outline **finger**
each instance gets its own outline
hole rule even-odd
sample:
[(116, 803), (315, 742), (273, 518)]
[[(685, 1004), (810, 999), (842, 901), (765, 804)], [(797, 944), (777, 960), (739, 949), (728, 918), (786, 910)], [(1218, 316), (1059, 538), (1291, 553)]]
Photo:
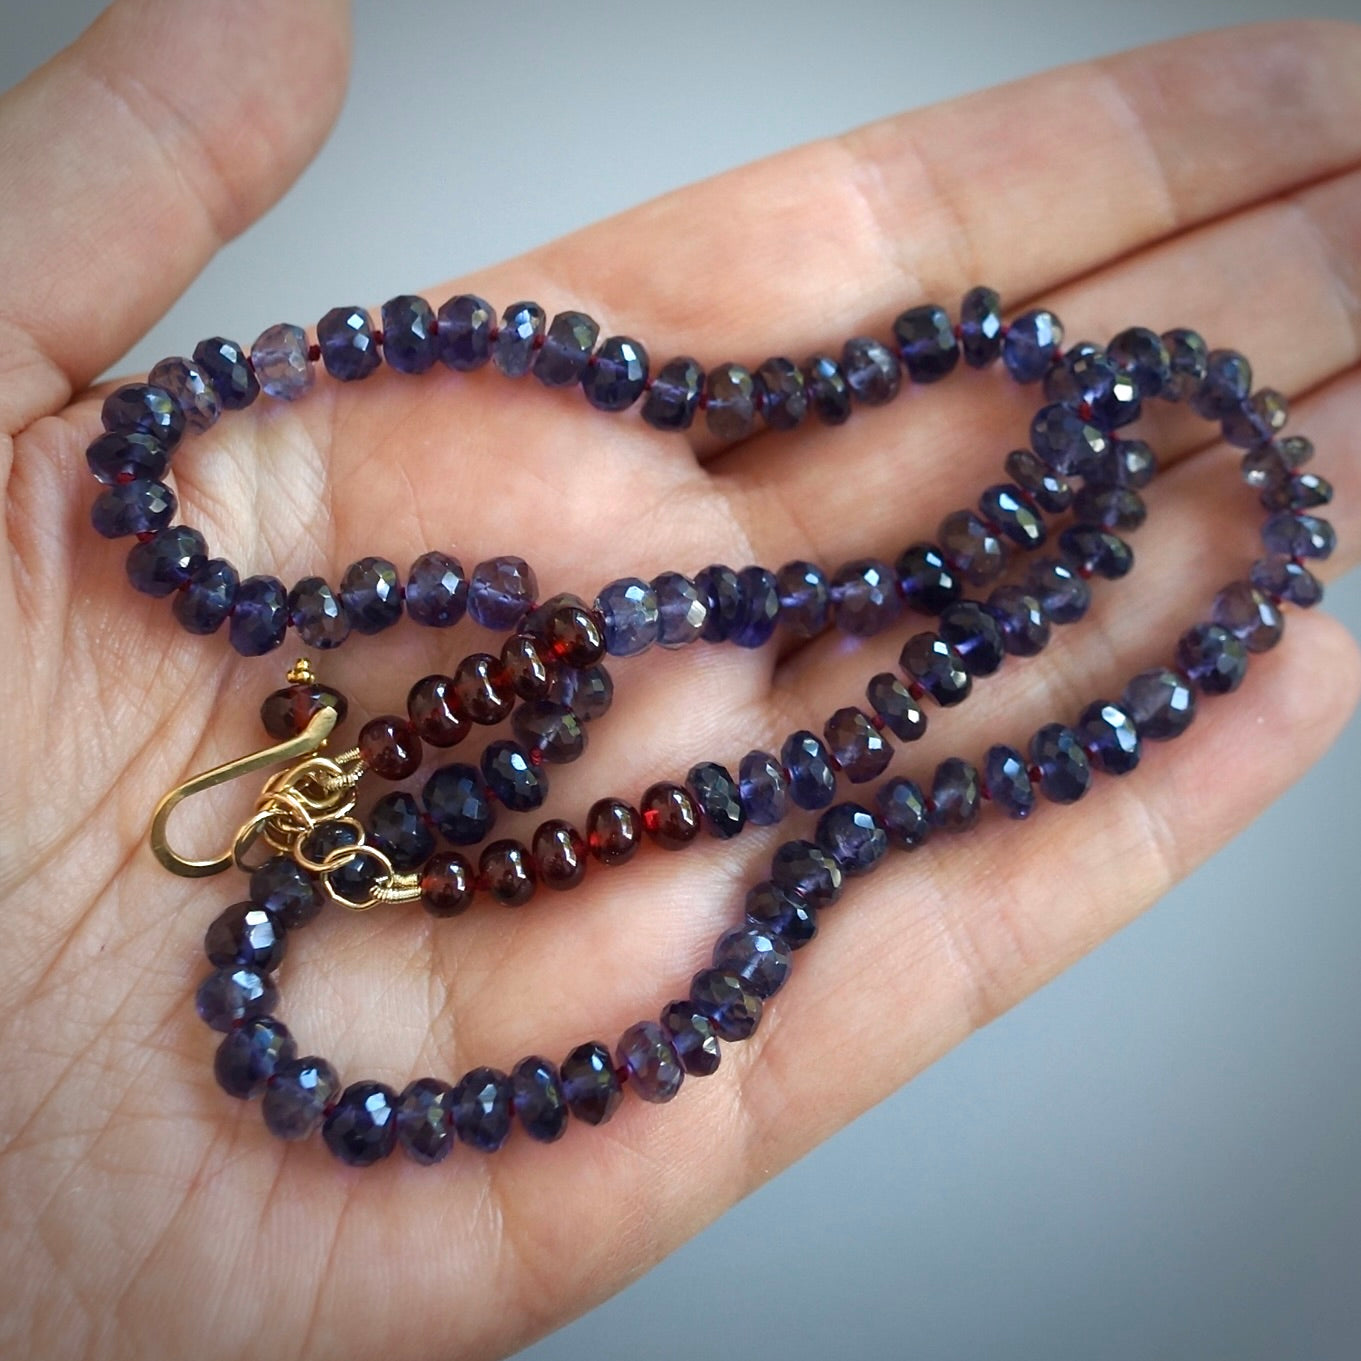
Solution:
[(6, 266), (6, 296), (0, 304), (0, 347), (37, 351), (77, 389), (112, 362), (158, 317), (224, 242), (241, 231), (279, 196), (311, 158), (334, 119), (344, 92), (348, 39), (346, 6), (339, 0), (302, 0), (284, 5), (257, 0), (119, 0), (73, 45), (0, 99), (0, 199), (23, 208), (0, 216), (0, 255)]

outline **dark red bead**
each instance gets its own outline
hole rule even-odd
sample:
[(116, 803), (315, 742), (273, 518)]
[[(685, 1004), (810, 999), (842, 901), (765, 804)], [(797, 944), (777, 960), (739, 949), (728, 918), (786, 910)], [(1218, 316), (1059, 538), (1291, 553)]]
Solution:
[(549, 691), (551, 678), (550, 659), (546, 645), (530, 634), (514, 634), (504, 645), (501, 652), (502, 668), (510, 686), (521, 699), (534, 700), (543, 698)]
[(488, 654), (478, 653), (465, 657), (456, 669), (454, 676), (454, 691), (464, 713), (476, 724), (495, 725), (508, 715), (514, 703), (514, 692), (499, 659)]
[(322, 708), (328, 707), (337, 710), (337, 726), (345, 720), (348, 707), (345, 697), (329, 687), (314, 682), (290, 685), (272, 693), (262, 702), (260, 713), (265, 732), (277, 742), (283, 742), (299, 735)]
[(457, 745), (467, 734), (471, 727), (470, 721), (464, 713), (456, 693), (453, 678), (438, 674), (432, 674), (416, 682), (410, 690), (407, 701), (408, 716), (421, 740), (435, 747), (446, 748)]
[(360, 731), (357, 744), (362, 758), (369, 769), (381, 778), (394, 781), (407, 778), (419, 769), (423, 755), (420, 739), (412, 725), (405, 719), (392, 715), (383, 715), (370, 720)]
[(605, 654), (604, 624), (595, 612), (580, 604), (568, 602), (560, 605), (549, 614), (543, 625), (543, 637), (554, 655), (569, 666), (578, 668), (591, 665), (601, 660)]
[(621, 865), (633, 857), (641, 842), (643, 824), (639, 812), (628, 803), (614, 798), (604, 798), (592, 805), (587, 816), (587, 840), (590, 851), (602, 865), (611, 866)]
[(536, 882), (535, 866), (529, 851), (521, 842), (511, 839), (503, 839), (491, 843), (484, 848), (479, 863), (479, 880), (496, 900), (506, 906), (519, 906), (528, 902), (534, 894)]
[(533, 856), (540, 880), (549, 888), (564, 890), (577, 886), (584, 877), (586, 869), (586, 843), (579, 830), (563, 820), (550, 820), (540, 824), (533, 835)]
[(643, 826), (658, 846), (668, 850), (678, 850), (694, 841), (700, 830), (700, 812), (693, 798), (683, 787), (669, 782), (657, 782), (645, 791), (640, 802)]
[(420, 879), (422, 902), (428, 912), (435, 917), (452, 917), (460, 914), (472, 903), (474, 895), (474, 878), (471, 866), (465, 858), (456, 852), (439, 853), (427, 861)]

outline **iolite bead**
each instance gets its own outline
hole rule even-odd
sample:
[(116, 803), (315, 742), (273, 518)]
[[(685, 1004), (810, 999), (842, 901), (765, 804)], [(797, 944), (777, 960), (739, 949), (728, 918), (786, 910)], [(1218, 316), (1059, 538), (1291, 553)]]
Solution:
[(728, 839), (739, 834), (746, 824), (746, 812), (741, 799), (738, 783), (726, 768), (716, 763), (700, 763), (691, 768), (686, 778), (686, 786), (700, 811), (705, 828), (711, 835), (720, 839)]
[(1066, 804), (1078, 801), (1091, 785), (1091, 766), (1081, 736), (1064, 725), (1052, 722), (1039, 729), (1030, 741), (1030, 759), (1039, 772), (1039, 786), (1046, 797), (1055, 803)]
[(900, 594), (909, 608), (925, 614), (936, 615), (963, 595), (963, 585), (960, 574), (949, 563), (939, 547), (931, 544), (915, 544), (904, 550), (896, 560), (895, 569)]
[(279, 647), (285, 639), (289, 615), (287, 593), (282, 582), (270, 575), (248, 577), (239, 584), (230, 619), (229, 638), (234, 649), (243, 656), (263, 655)]
[(960, 306), (960, 346), (966, 363), (971, 367), (981, 369), (993, 363), (1001, 355), (1003, 329), (1000, 296), (995, 290), (984, 286), (978, 286), (969, 290), (964, 296)]
[(708, 612), (707, 602), (694, 581), (678, 572), (665, 572), (654, 578), (651, 584), (657, 602), (658, 620), (658, 643), (664, 648), (676, 648), (688, 645), (701, 637)]
[(612, 336), (603, 342), (582, 373), (581, 386), (588, 402), (596, 409), (613, 412), (622, 411), (633, 405), (645, 390), (649, 371), (648, 355), (641, 343), (626, 336)]
[(1221, 349), (1210, 352), (1207, 357), (1205, 376), (1191, 400), (1192, 408), (1204, 418), (1221, 422), (1236, 410), (1250, 394), (1252, 380), (1252, 368), (1244, 356), (1234, 350)]
[(970, 677), (992, 676), (1001, 666), (1006, 654), (1002, 630), (996, 618), (977, 602), (962, 600), (950, 606), (941, 614), (938, 629), (940, 637), (955, 649)]
[(292, 401), (304, 396), (314, 385), (314, 365), (310, 357), (308, 337), (302, 328), (292, 324), (283, 323), (269, 327), (258, 336), (251, 347), (251, 363), (261, 390), (275, 399)]
[(656, 594), (650, 584), (638, 578), (625, 578), (607, 584), (595, 599), (594, 608), (603, 621), (605, 648), (612, 656), (632, 656), (644, 652), (659, 639), (659, 607)]
[(1002, 345), (1002, 359), (1009, 373), (1018, 382), (1026, 384), (1041, 381), (1062, 346), (1063, 330), (1061, 322), (1053, 313), (1043, 309), (1029, 311), (1016, 318), (1006, 329)]
[(1271, 598), (1288, 601), (1298, 607), (1309, 608), (1319, 603), (1323, 596), (1323, 587), (1316, 577), (1303, 565), (1288, 558), (1273, 556), (1255, 561), (1250, 573), (1252, 584)]
[(1090, 574), (1109, 579), (1120, 579), (1131, 570), (1134, 560), (1133, 551), (1123, 539), (1110, 531), (1093, 525), (1074, 524), (1066, 527), (1059, 535), (1058, 546), (1061, 556), (1079, 575)]
[(144, 594), (161, 597), (176, 591), (207, 564), (206, 544), (202, 535), (186, 526), (168, 526), (130, 548), (126, 561), (126, 574), (133, 587)]
[(106, 486), (93, 503), (90, 517), (93, 528), (103, 537), (114, 538), (157, 533), (168, 526), (177, 508), (176, 498), (170, 488), (157, 481), (137, 480)]
[(281, 1022), (271, 1016), (255, 1016), (246, 1019), (229, 1031), (218, 1046), (214, 1061), (214, 1073), (219, 1086), (231, 1096), (247, 1099), (260, 1095), (279, 1068), (296, 1056), (296, 1045), (288, 1028)]
[(900, 667), (942, 707), (950, 707), (966, 699), (971, 691), (972, 680), (957, 650), (937, 634), (924, 631), (910, 637), (900, 652)]
[(783, 819), (787, 805), (787, 784), (782, 766), (771, 754), (755, 749), (744, 756), (739, 766), (738, 787), (742, 807), (749, 822), (757, 826), (774, 825)]
[(1128, 773), (1137, 767), (1142, 753), (1141, 744), (1134, 718), (1127, 709), (1111, 701), (1102, 699), (1093, 702), (1084, 709), (1074, 728), (1094, 768), (1108, 774), (1119, 775)]
[(787, 980), (790, 970), (791, 953), (789, 947), (777, 934), (759, 927), (744, 925), (728, 931), (716, 942), (712, 956), (713, 968), (737, 973), (763, 1001), (775, 995)]
[(776, 887), (819, 909), (831, 906), (841, 897), (844, 873), (835, 857), (814, 842), (798, 839), (781, 844), (772, 858), (770, 880)]
[(417, 558), (409, 570), (404, 592), (405, 609), (413, 622), (427, 627), (448, 628), (459, 622), (466, 611), (468, 596), (468, 580), (461, 563), (456, 559), (437, 551), (430, 551)]
[(1066, 405), (1057, 403), (1040, 408), (1032, 420), (1030, 431), (1031, 446), (1036, 455), (1053, 471), (1065, 477), (1085, 475), (1105, 453), (1109, 445), (1108, 437), (1095, 425)]
[(392, 791), (375, 801), (368, 818), (368, 841), (387, 856), (398, 872), (409, 872), (419, 869), (435, 851), (435, 837), (425, 820), (417, 799), (408, 791)]
[(616, 1052), (619, 1066), (627, 1072), (629, 1085), (641, 1099), (654, 1103), (664, 1103), (674, 1098), (682, 1085), (684, 1070), (669, 1034), (657, 1022), (643, 1021), (630, 1026), (619, 1039)]
[(333, 1066), (321, 1057), (313, 1055), (292, 1059), (277, 1066), (268, 1083), (262, 1097), (262, 1115), (266, 1126), (275, 1137), (291, 1142), (309, 1137), (321, 1124), (328, 1106), (340, 1089), (340, 1081)]
[(488, 795), (487, 787), (479, 769), (470, 765), (457, 763), (435, 769), (426, 781), (421, 796), (427, 815), (440, 833), (454, 846), (477, 845), (490, 833), (495, 823), (495, 810)]
[(933, 303), (909, 309), (900, 314), (893, 323), (893, 334), (902, 363), (912, 381), (922, 383), (937, 381), (952, 372), (958, 363), (961, 349), (949, 317), (943, 308)]
[(259, 394), (260, 388), (246, 352), (235, 342), (222, 337), (212, 337), (200, 342), (193, 352), (193, 361), (210, 385), (222, 409), (237, 410), (249, 406)]
[(833, 426), (844, 424), (851, 416), (851, 392), (845, 373), (835, 359), (827, 355), (819, 354), (810, 358), (805, 365), (805, 381), (809, 408), (822, 424)]
[(695, 584), (706, 604), (706, 616), (701, 636), (708, 642), (722, 642), (728, 640), (741, 621), (745, 602), (740, 578), (734, 570), (722, 564), (713, 564), (701, 570), (695, 577)]
[(719, 1038), (709, 1017), (697, 1008), (694, 1003), (687, 999), (674, 1001), (664, 1008), (660, 1020), (682, 1067), (687, 1074), (693, 1076), (705, 1076), (717, 1071), (721, 1058)]
[(499, 330), (492, 344), (491, 355), (493, 362), (503, 375), (513, 378), (521, 377), (528, 373), (545, 329), (546, 315), (542, 307), (532, 301), (521, 301), (508, 306), (503, 313)]
[(958, 833), (968, 830), (976, 823), (981, 809), (982, 787), (979, 772), (972, 764), (960, 758), (952, 757), (943, 761), (937, 766), (933, 776), (930, 800), (930, 815), (933, 826), (945, 832)]
[(109, 432), (98, 437), (88, 447), (86, 453), (87, 466), (98, 482), (107, 485), (130, 479), (160, 480), (171, 463), (169, 451), (157, 436), (136, 432)]
[(358, 381), (372, 374), (381, 365), (381, 357), (371, 318), (366, 309), (355, 306), (343, 306), (329, 310), (317, 324), (317, 338), (323, 364), (330, 375), (340, 381)]
[(431, 1077), (414, 1080), (404, 1089), (398, 1098), (396, 1116), (397, 1139), (404, 1153), (419, 1165), (433, 1165), (443, 1160), (452, 1151), (455, 1140), (452, 1115), (453, 1090), (447, 1083)]
[(897, 676), (889, 672), (875, 674), (867, 685), (866, 698), (885, 728), (903, 741), (916, 741), (926, 732), (927, 718), (916, 698)]
[(834, 805), (823, 813), (817, 824), (814, 835), (816, 843), (833, 856), (847, 877), (854, 877), (868, 873), (876, 867), (888, 849), (888, 836), (882, 821), (871, 811), (858, 803), (844, 802)]
[(893, 748), (864, 713), (852, 705), (835, 711), (824, 726), (824, 738), (836, 764), (849, 782), (855, 784), (865, 783), (880, 775), (892, 759)]
[(1042, 510), (1052, 513), (1061, 513), (1069, 508), (1072, 502), (1073, 490), (1067, 479), (1047, 466), (1034, 452), (1028, 449), (1017, 449), (1008, 454), (1004, 467), (1006, 474), (1027, 493)]
[(560, 1080), (564, 1096), (572, 1116), (590, 1125), (599, 1125), (611, 1118), (622, 1099), (622, 1089), (613, 1066), (609, 1049), (597, 1040), (578, 1046), (569, 1053), (561, 1065)]
[(756, 380), (751, 372), (741, 365), (727, 361), (710, 370), (705, 379), (705, 420), (709, 431), (720, 439), (733, 440), (744, 438), (754, 429), (757, 406)]
[(459, 1140), (482, 1152), (494, 1152), (500, 1148), (509, 1134), (512, 1108), (512, 1088), (508, 1076), (499, 1070), (488, 1067), (477, 1067), (465, 1074), (453, 1088), (451, 1113), (455, 1132)]
[(879, 633), (895, 621), (902, 611), (902, 600), (897, 587), (897, 573), (885, 562), (871, 557), (843, 564), (831, 579), (829, 589), (835, 608), (835, 621), (841, 630), (854, 636), (867, 637)]
[(1132, 531), (1141, 526), (1147, 515), (1147, 507), (1139, 493), (1127, 487), (1098, 487), (1089, 485), (1083, 487), (1075, 497), (1074, 516), (1077, 523), (1097, 526), (1111, 530)]
[(879, 787), (875, 797), (876, 809), (891, 843), (901, 849), (914, 849), (928, 841), (932, 827), (926, 796), (919, 786), (909, 779), (896, 776)]
[(1158, 334), (1144, 327), (1135, 326), (1122, 331), (1113, 338), (1107, 347), (1107, 354), (1117, 370), (1133, 378), (1143, 398), (1154, 398), (1162, 395), (1171, 378), (1171, 357), (1165, 343)]
[(776, 357), (767, 360), (754, 373), (757, 405), (763, 419), (771, 430), (791, 430), (801, 424), (808, 412), (808, 399), (803, 374), (797, 365), (787, 358)]
[(892, 401), (900, 389), (902, 377), (901, 365), (897, 357), (889, 347), (870, 337), (854, 337), (846, 342), (842, 352), (841, 365), (847, 385), (856, 400), (866, 406), (880, 406)]
[(1323, 560), (1330, 557), (1336, 545), (1336, 534), (1330, 522), (1317, 516), (1286, 510), (1268, 516), (1261, 529), (1262, 542), (1268, 552), (1298, 559), (1312, 559)]
[(1136, 439), (1111, 439), (1104, 452), (1093, 460), (1084, 473), (1086, 488), (1125, 487), (1136, 489), (1144, 488), (1153, 478), (1157, 470), (1157, 461), (1154, 452), (1146, 442)]
[(322, 1125), (323, 1138), (330, 1152), (344, 1163), (353, 1166), (369, 1166), (390, 1155), (396, 1147), (398, 1098), (396, 1093), (386, 1085), (370, 1081), (360, 1081), (347, 1087), (329, 1110)]
[(809, 638), (821, 633), (827, 626), (830, 616), (830, 590), (827, 576), (819, 566), (800, 560), (785, 564), (776, 574), (776, 587), (779, 595), (781, 624), (797, 637)]
[(814, 810), (828, 806), (835, 795), (836, 777), (825, 745), (812, 733), (802, 729), (787, 738), (781, 750), (781, 759), (788, 778), (789, 797), (799, 808)]
[(983, 765), (984, 786), (991, 801), (1012, 819), (1025, 819), (1032, 813), (1035, 803), (1035, 796), (1026, 761), (1015, 748), (1004, 745), (993, 745), (985, 754)]
[(1033, 564), (1026, 578), (1026, 588), (1039, 603), (1047, 620), (1061, 625), (1076, 622), (1085, 615), (1092, 599), (1090, 587), (1067, 562), (1056, 559), (1043, 559)]
[(1177, 328), (1164, 333), (1161, 337), (1169, 356), (1169, 376), (1163, 387), (1161, 396), (1167, 401), (1182, 402), (1190, 400), (1198, 391), (1207, 371), (1208, 347), (1199, 333), (1183, 328)]
[(251, 872), (249, 891), (252, 902), (272, 912), (286, 928), (291, 929), (305, 925), (317, 916), (322, 906), (322, 898), (311, 875), (300, 867), (288, 854), (278, 854), (265, 861)]
[(1267, 388), (1253, 393), (1221, 420), (1223, 432), (1227, 442), (1246, 449), (1266, 443), (1273, 439), (1287, 423), (1289, 415), (1289, 404), (1287, 398), (1277, 390)]
[(1218, 623), (1198, 624), (1182, 635), (1177, 644), (1176, 657), (1178, 668), (1206, 694), (1224, 694), (1236, 690), (1246, 674), (1248, 661), (1247, 650), (1239, 639)]
[(791, 892), (767, 880), (757, 884), (748, 891), (745, 901), (746, 920), (749, 924), (776, 933), (791, 950), (797, 950), (814, 938), (817, 932), (817, 909), (796, 892)]
[(1189, 727), (1195, 716), (1196, 704), (1194, 690), (1185, 676), (1169, 668), (1152, 668), (1132, 678), (1125, 688), (1122, 699), (1122, 706), (1134, 721), (1139, 737), (1145, 740), (1169, 740), (1179, 735)]
[(538, 591), (538, 583), (534, 572), (524, 560), (513, 556), (502, 556), (479, 563), (474, 567), (469, 583), (468, 612), (475, 622), (486, 628), (506, 632), (515, 627), (534, 602)]
[(1008, 654), (1018, 656), (1035, 656), (1048, 644), (1051, 632), (1050, 624), (1038, 597), (1021, 586), (1005, 585), (995, 589), (989, 596), (983, 608), (996, 619), (1001, 630), (1004, 648)]
[(960, 510), (945, 516), (938, 529), (938, 537), (945, 556), (963, 578), (974, 585), (984, 585), (996, 579), (1004, 571), (1007, 560), (1007, 548), (992, 528), (970, 510)]
[(148, 383), (135, 383), (122, 386), (105, 398), (101, 410), (101, 420), (106, 432), (122, 434), (140, 433), (153, 436), (167, 449), (171, 449), (179, 442), (186, 428), (186, 416), (168, 391)]
[(455, 371), (473, 371), (485, 365), (491, 357), (492, 343), (491, 337), (495, 322), (495, 313), (490, 303), (476, 295), (462, 294), (450, 298), (438, 309), (436, 321), (439, 357), (442, 363)]
[(350, 565), (340, 580), (339, 599), (352, 628), (359, 633), (369, 635), (378, 633), (397, 623), (403, 612), (402, 587), (400, 576), (394, 564), (380, 557), (366, 557)]
[(191, 360), (181, 357), (169, 357), (162, 360), (151, 369), (147, 379), (148, 385), (161, 388), (169, 394), (184, 415), (186, 432), (201, 433), (212, 426), (221, 415), (221, 405), (205, 374)]
[(731, 634), (731, 641), (741, 648), (758, 648), (765, 645), (773, 635), (780, 616), (780, 597), (775, 575), (764, 568), (755, 565), (746, 567), (738, 574), (742, 593), (742, 605), (739, 619)]
[(540, 382), (549, 387), (567, 387), (579, 382), (589, 362), (599, 335), (599, 326), (590, 316), (578, 311), (567, 311), (556, 315), (548, 327), (541, 347), (533, 359), (532, 372)]
[(980, 498), (979, 509), (984, 521), (997, 528), (1004, 536), (1023, 550), (1030, 551), (1044, 543), (1047, 531), (1044, 519), (1033, 506), (1027, 494), (1021, 487), (1011, 484), (998, 484), (986, 489)]
[(762, 1012), (762, 1001), (755, 989), (737, 973), (728, 969), (711, 968), (698, 972), (691, 982), (690, 1000), (710, 1021), (719, 1039), (739, 1042), (749, 1037), (758, 1026)]
[(587, 739), (582, 720), (571, 707), (558, 701), (544, 699), (527, 701), (517, 707), (512, 716), (512, 728), (520, 742), (532, 752), (538, 752), (543, 761), (553, 764), (566, 764), (578, 759), (585, 749)]
[(1216, 596), (1212, 609), (1212, 620), (1240, 640), (1246, 651), (1257, 653), (1269, 650), (1278, 643), (1283, 633), (1284, 619), (1279, 607), (1268, 596), (1249, 581), (1237, 581), (1226, 586)]
[(560, 667), (554, 676), (549, 698), (570, 706), (582, 721), (591, 721), (602, 717), (611, 707), (613, 696), (613, 681), (603, 666), (597, 665), (579, 669)]
[(381, 311), (383, 334), (383, 352), (389, 365), (397, 371), (409, 374), (420, 374), (429, 370), (438, 359), (440, 346), (437, 317), (426, 299), (413, 295), (400, 295), (383, 304)]
[(1316, 473), (1305, 472), (1301, 473), (1287, 473), (1262, 489), (1258, 499), (1266, 509), (1274, 511), (1285, 510), (1310, 510), (1330, 503), (1333, 498), (1333, 487), (1329, 481)]
[(693, 358), (682, 356), (668, 361), (655, 374), (644, 398), (641, 413), (645, 422), (657, 429), (672, 431), (689, 429), (699, 408), (704, 386), (704, 371)]
[(203, 979), (196, 992), (195, 1005), (200, 1018), (213, 1029), (222, 1032), (230, 1031), (235, 1024), (247, 1018), (272, 1012), (278, 1000), (277, 990), (269, 976), (255, 967), (231, 964), (218, 969)]
[(1257, 448), (1248, 450), (1243, 456), (1241, 466), (1243, 479), (1251, 488), (1264, 489), (1281, 481), (1312, 458), (1314, 449), (1311, 441), (1300, 435), (1272, 441)]
[(481, 758), (483, 776), (492, 795), (510, 810), (516, 812), (531, 811), (541, 806), (548, 793), (548, 781), (545, 773), (531, 761), (529, 753), (516, 741), (500, 740), (488, 745)]
[(513, 1109), (526, 1133), (538, 1142), (554, 1142), (566, 1132), (569, 1114), (557, 1067), (549, 1060), (536, 1055), (521, 1059), (510, 1075)]
[(350, 620), (340, 601), (329, 585), (320, 577), (308, 577), (298, 582), (288, 594), (289, 618), (300, 638), (306, 645), (320, 649), (329, 649), (341, 645), (351, 632)]

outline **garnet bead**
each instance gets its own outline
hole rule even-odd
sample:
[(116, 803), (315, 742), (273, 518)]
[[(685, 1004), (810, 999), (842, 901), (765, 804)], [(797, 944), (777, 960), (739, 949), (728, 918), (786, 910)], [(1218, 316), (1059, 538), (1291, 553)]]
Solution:
[(539, 878), (545, 887), (556, 890), (566, 890), (576, 887), (585, 876), (587, 863), (587, 849), (585, 841), (578, 830), (566, 821), (553, 819), (540, 824), (534, 832), (532, 845), (533, 855)]
[(415, 683), (408, 695), (407, 705), (408, 717), (421, 740), (435, 747), (444, 748), (454, 746), (466, 736), (471, 726), (458, 701), (453, 678), (436, 674), (425, 677)]
[(700, 811), (687, 791), (680, 786), (666, 782), (658, 782), (644, 791), (640, 804), (643, 826), (654, 842), (664, 850), (678, 850), (690, 844), (698, 836), (700, 828)]
[(514, 704), (515, 695), (499, 659), (483, 652), (466, 656), (456, 668), (453, 679), (454, 691), (460, 712), (473, 722), (482, 725), (496, 725), (509, 714)]
[(316, 715), (325, 707), (336, 711), (336, 727), (345, 721), (348, 710), (347, 700), (339, 692), (317, 682), (293, 684), (271, 693), (261, 704), (260, 715), (265, 732), (276, 742), (284, 742), (301, 734)]
[(600, 662), (606, 654), (605, 624), (599, 613), (578, 602), (564, 601), (552, 610), (543, 624), (540, 634), (554, 657), (570, 667), (581, 668)]
[(511, 839), (502, 839), (490, 843), (483, 849), (479, 861), (479, 881), (497, 901), (506, 906), (522, 906), (532, 899), (536, 886), (536, 876), (533, 860), (529, 851), (521, 842)]
[(360, 731), (357, 745), (367, 768), (383, 779), (396, 781), (408, 778), (419, 769), (423, 755), (420, 740), (411, 724), (405, 719), (392, 715), (383, 715), (370, 720)]
[(592, 805), (586, 819), (587, 843), (591, 853), (604, 866), (618, 866), (633, 858), (641, 842), (643, 825), (640, 813), (629, 804), (619, 799), (605, 798)]
[(427, 861), (421, 876), (420, 885), (423, 906), (432, 916), (444, 918), (458, 915), (470, 905), (474, 896), (474, 876), (470, 865), (464, 857), (453, 851), (434, 856)]

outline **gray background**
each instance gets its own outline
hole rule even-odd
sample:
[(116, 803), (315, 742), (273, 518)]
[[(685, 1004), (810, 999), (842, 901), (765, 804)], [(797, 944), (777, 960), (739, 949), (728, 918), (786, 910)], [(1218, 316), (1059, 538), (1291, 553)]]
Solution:
[[(738, 1207), (624, 1294), (525, 1353), (536, 1361), (578, 1358), (810, 1357), (1355, 1358), (1361, 1355), (1361, 1009), (1353, 976), (1361, 946), (1354, 877), (1361, 727), (1355, 720), (1329, 756), (1245, 835), (1131, 928)], [(943, 3), (579, 5), (360, 2), (351, 97), (332, 140), (284, 203), (219, 258), (123, 367), (143, 367), (205, 333), (251, 335), (279, 316), (315, 316), (339, 298), (380, 298), (499, 259), (685, 181), (872, 118), (1060, 63), (1199, 28), (1297, 13), (1289, 1), (1182, 0), (1178, 3)], [(0, 0), (0, 87), (10, 84), (71, 38), (99, 7), (90, 0)], [(1361, 633), (1361, 579), (1332, 591), (1333, 607)], [(1361, 0), (1333, 0), (1308, 12), (1361, 19)]]

